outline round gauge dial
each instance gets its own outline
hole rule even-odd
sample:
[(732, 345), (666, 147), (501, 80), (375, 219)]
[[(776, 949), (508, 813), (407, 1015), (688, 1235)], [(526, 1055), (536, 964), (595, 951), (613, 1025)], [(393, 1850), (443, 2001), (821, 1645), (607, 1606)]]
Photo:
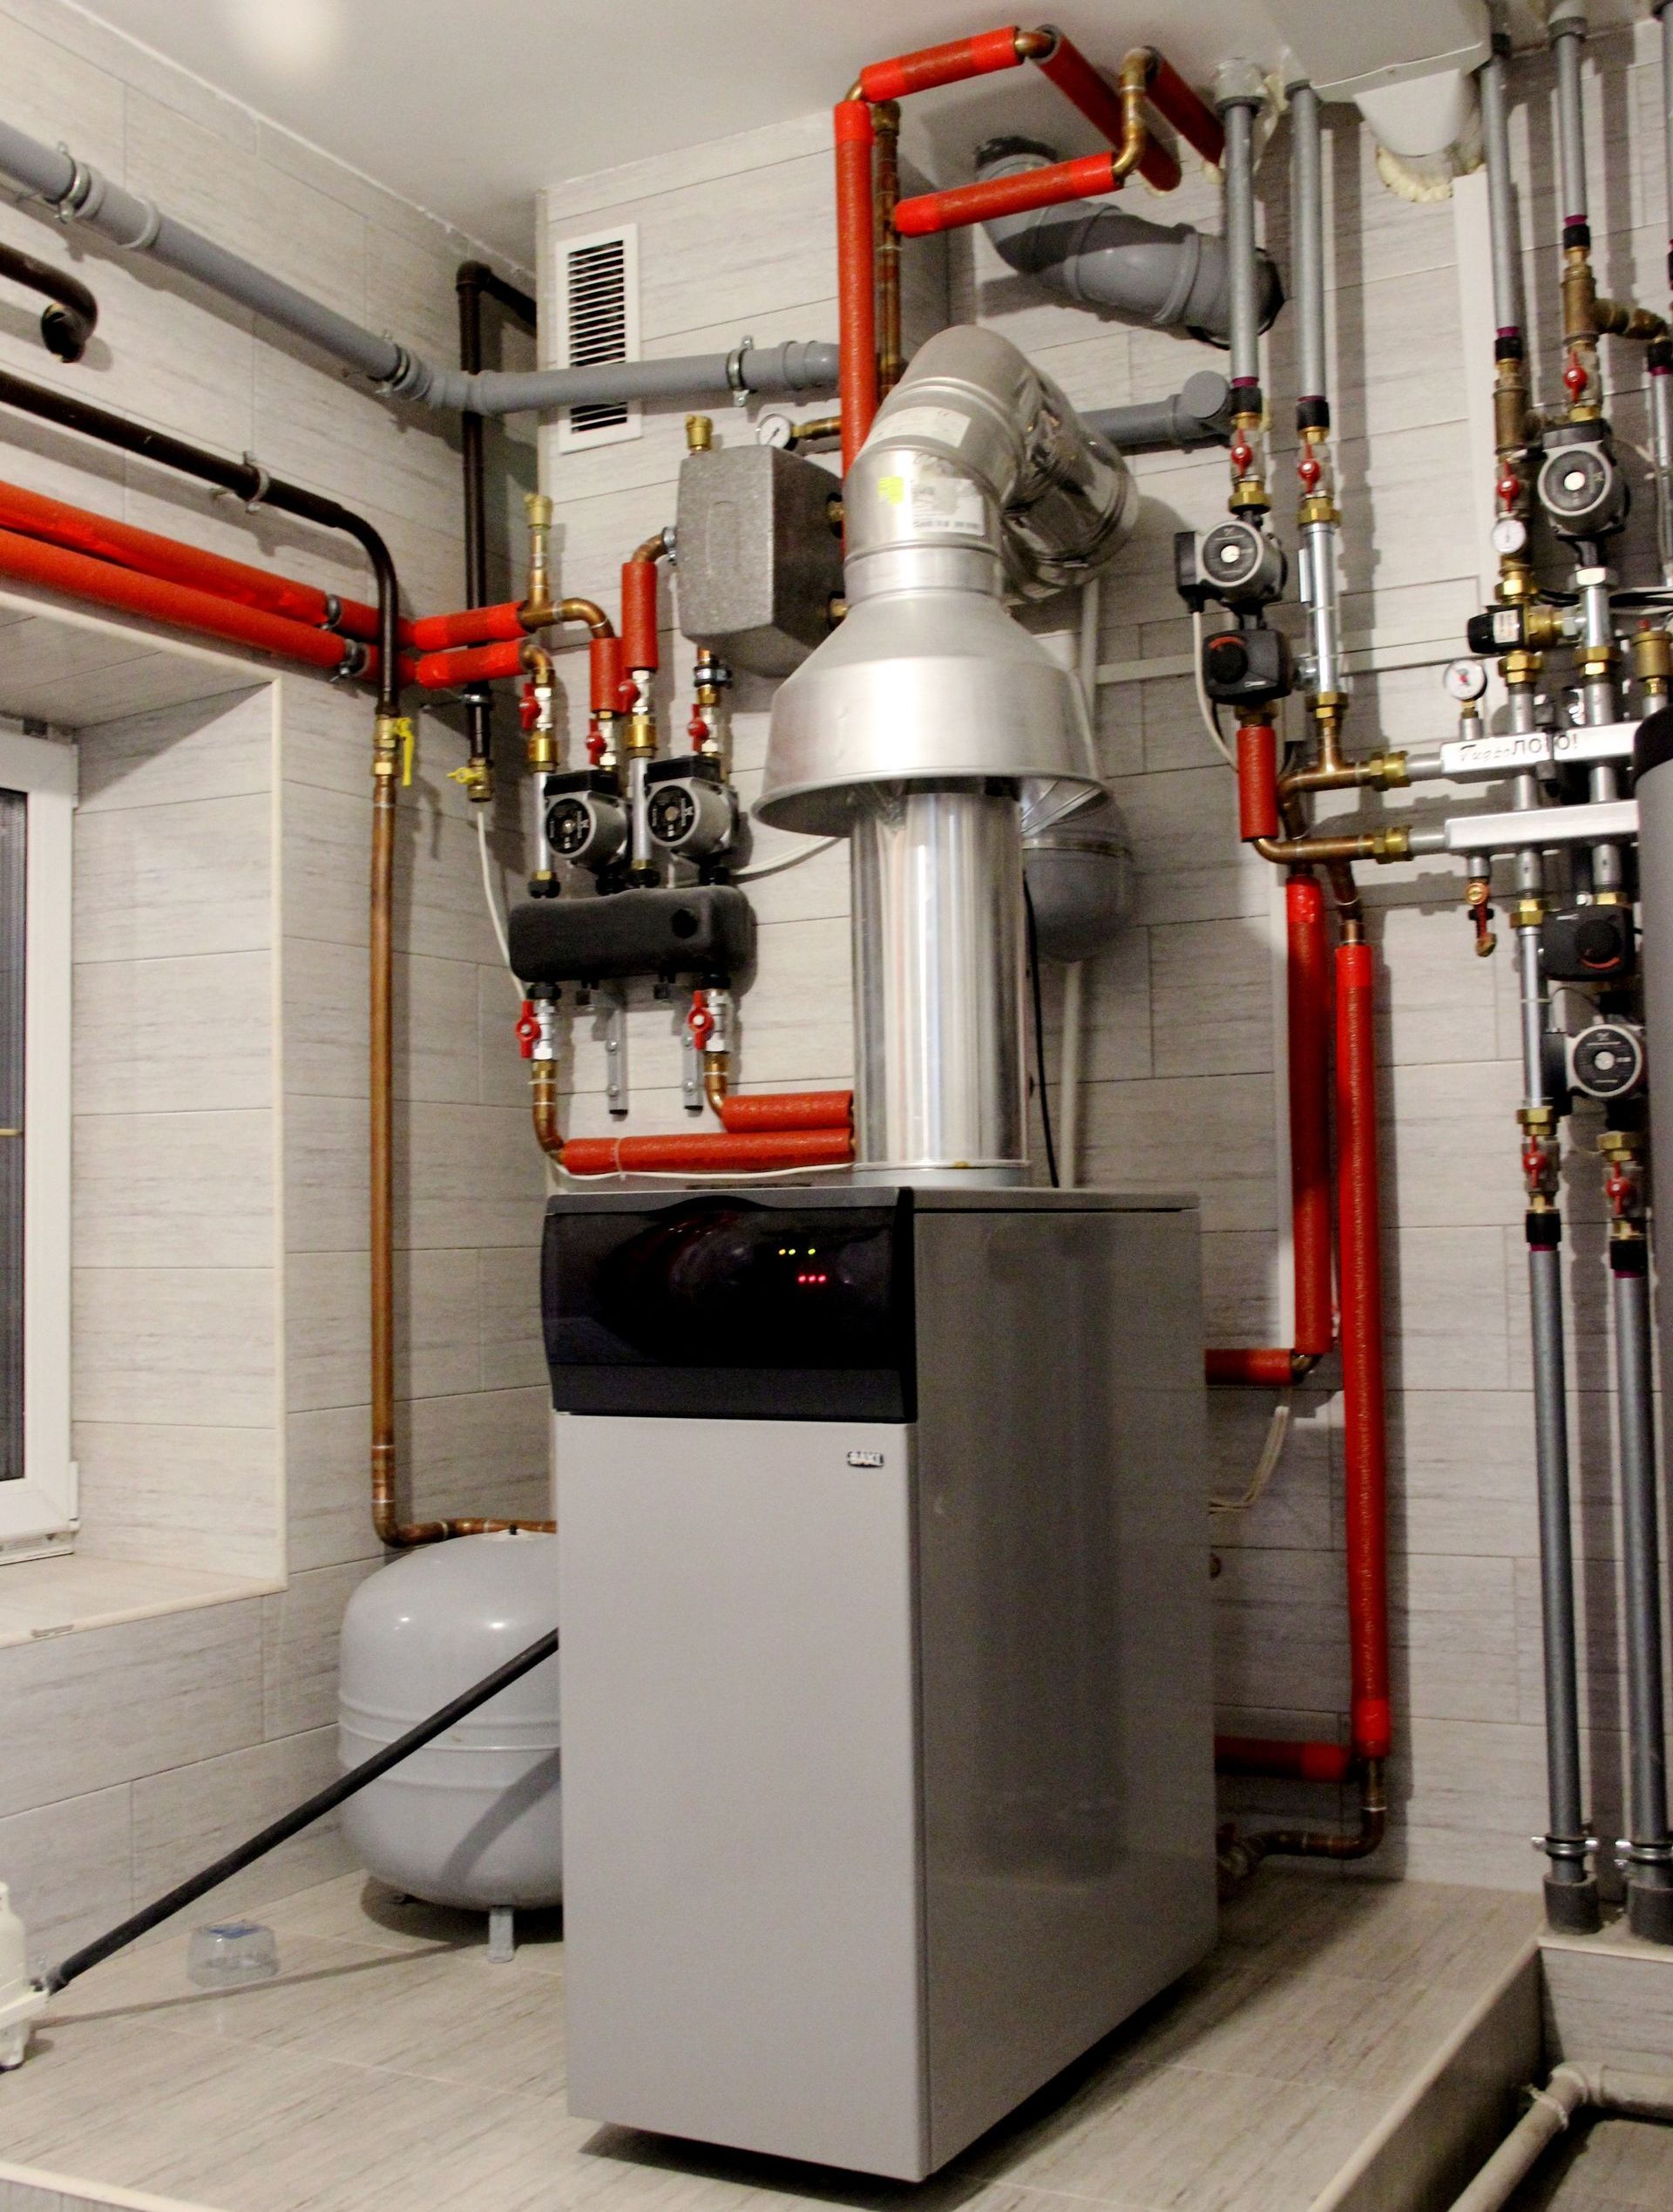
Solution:
[(1448, 664), (1443, 674), (1443, 686), (1448, 696), (1460, 704), (1480, 700), (1487, 687), (1487, 673), (1481, 662), (1473, 659), (1460, 658)]
[(1501, 555), (1509, 555), (1522, 552), (1527, 542), (1527, 526), (1519, 516), (1504, 514), (1494, 522), (1491, 533), (1491, 541), (1494, 551)]

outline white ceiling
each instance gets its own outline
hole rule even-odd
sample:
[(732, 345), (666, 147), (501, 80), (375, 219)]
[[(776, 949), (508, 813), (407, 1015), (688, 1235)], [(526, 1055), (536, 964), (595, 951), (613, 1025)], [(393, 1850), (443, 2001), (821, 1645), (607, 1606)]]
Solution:
[[(527, 263), (532, 250), (534, 193), (545, 184), (810, 112), (839, 98), (864, 61), (979, 30), (1007, 17), (982, 0), (97, 0), (88, 11), (463, 230)], [(1200, 84), (1220, 59), (1235, 53), (1276, 67), (1284, 44), (1274, 20), (1294, 27), (1321, 10), (1335, 29), (1351, 15), (1372, 40), (1453, 0), (1052, 0), (1051, 17), (1107, 69), (1134, 43), (1155, 43)], [(965, 90), (963, 139), (990, 102), (1013, 114), (997, 89)], [(1629, 0), (1602, 0), (1595, 15), (1623, 13)], [(75, 118), (64, 118), (64, 136), (74, 144)]]

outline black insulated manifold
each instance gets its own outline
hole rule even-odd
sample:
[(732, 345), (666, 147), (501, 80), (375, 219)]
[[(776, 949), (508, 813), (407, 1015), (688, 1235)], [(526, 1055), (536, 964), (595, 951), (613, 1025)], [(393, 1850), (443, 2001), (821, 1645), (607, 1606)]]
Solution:
[(508, 918), (511, 966), (525, 984), (587, 983), (636, 976), (671, 979), (680, 975), (735, 975), (754, 958), (755, 916), (745, 892), (734, 885), (712, 885), (672, 889), (631, 889), (605, 895), (531, 901), (513, 906)]

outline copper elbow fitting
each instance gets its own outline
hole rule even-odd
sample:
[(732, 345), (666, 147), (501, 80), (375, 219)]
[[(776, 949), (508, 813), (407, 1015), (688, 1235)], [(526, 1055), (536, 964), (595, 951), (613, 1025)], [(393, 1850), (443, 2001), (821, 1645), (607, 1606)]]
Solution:
[(702, 1080), (706, 1103), (717, 1117), (721, 1117), (723, 1104), (729, 1093), (730, 1052), (705, 1053)]
[(559, 1123), (557, 1069), (552, 1061), (536, 1061), (531, 1067), (531, 1098), (532, 1123), (536, 1137), (544, 1153), (560, 1164), (565, 1146)]

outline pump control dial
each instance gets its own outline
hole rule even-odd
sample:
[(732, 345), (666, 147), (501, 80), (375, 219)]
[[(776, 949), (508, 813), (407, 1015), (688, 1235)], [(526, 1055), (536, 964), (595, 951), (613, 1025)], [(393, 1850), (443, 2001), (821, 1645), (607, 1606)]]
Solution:
[(1443, 685), (1448, 697), (1461, 704), (1480, 700), (1487, 688), (1487, 672), (1478, 660), (1460, 657), (1448, 664), (1443, 674)]

